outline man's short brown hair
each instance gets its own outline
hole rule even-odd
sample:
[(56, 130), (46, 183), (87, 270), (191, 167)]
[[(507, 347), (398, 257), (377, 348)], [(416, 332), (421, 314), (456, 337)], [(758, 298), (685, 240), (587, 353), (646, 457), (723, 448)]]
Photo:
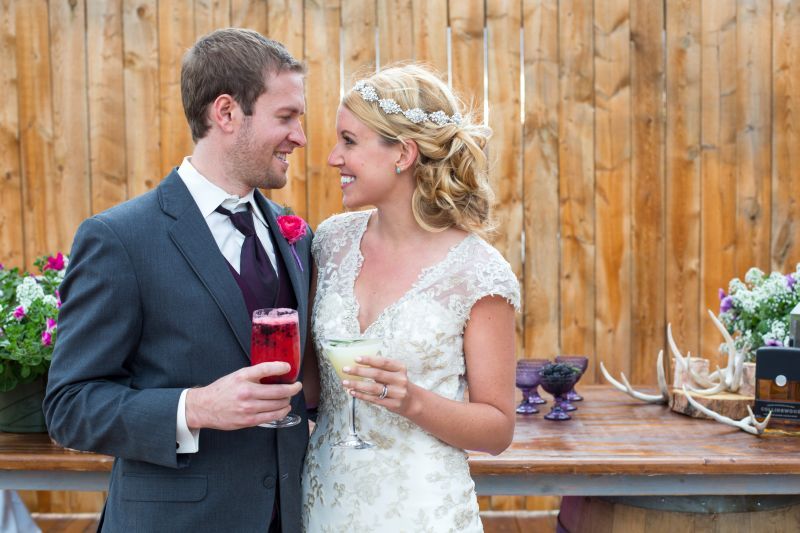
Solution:
[(181, 71), (181, 91), (184, 110), (194, 142), (205, 136), (210, 127), (206, 117), (207, 107), (221, 94), (230, 94), (242, 108), (246, 116), (252, 115), (254, 103), (267, 89), (265, 82), (266, 75), (287, 71), (304, 73), (304, 66), (288, 52), (281, 43), (267, 38), (255, 31), (238, 28), (227, 28), (214, 31), (200, 38), (184, 56)]

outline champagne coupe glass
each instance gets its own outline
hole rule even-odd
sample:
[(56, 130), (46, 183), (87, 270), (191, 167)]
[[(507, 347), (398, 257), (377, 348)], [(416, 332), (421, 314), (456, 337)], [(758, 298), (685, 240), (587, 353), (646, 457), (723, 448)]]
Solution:
[(516, 370), (516, 387), (522, 391), (522, 400), (520, 404), (516, 409), (516, 413), (523, 414), (532, 414), (540, 412), (535, 405), (529, 401), (532, 388), (537, 387), (541, 378), (539, 374), (539, 369), (529, 364), (525, 364), (523, 360), (518, 360)]
[(574, 367), (565, 363), (552, 363), (547, 365), (540, 370), (541, 378), (541, 385), (543, 389), (554, 396), (554, 401), (553, 406), (550, 412), (543, 417), (549, 420), (561, 421), (571, 419), (570, 415), (566, 412), (562, 405), (564, 394), (573, 387), (578, 377), (578, 370)]
[[(556, 356), (556, 362), (561, 362), (571, 364), (579, 369), (579, 373), (576, 382), (579, 381), (582, 376), (585, 372), (588, 366), (588, 356), (572, 355)], [(566, 395), (567, 402), (582, 401), (583, 397), (578, 394), (573, 387)]]
[[(524, 358), (518, 360), (518, 365), (525, 365), (536, 369), (537, 372), (545, 365), (551, 361), (549, 359), (539, 358)], [(530, 388), (527, 398), (528, 402), (535, 405), (546, 404), (546, 400), (540, 396), (538, 388), (540, 387), (538, 382), (531, 390)]]
[[(288, 308), (267, 308), (254, 310), (253, 317), (251, 340), (251, 365), (267, 362), (274, 362), (278, 361), (287, 362), (290, 366), (290, 370), (286, 374), (264, 377), (259, 381), (263, 384), (291, 384), (297, 380), (300, 368), (300, 340), (298, 311)], [(283, 419), (258, 425), (267, 428), (282, 428), (291, 427), (300, 423), (301, 419), (298, 415), (290, 413)]]
[[(357, 365), (355, 358), (361, 356), (379, 356), (382, 340), (378, 338), (366, 338), (364, 339), (328, 339), (322, 343), (324, 356), (331, 363), (340, 379), (353, 381), (366, 379), (361, 377), (345, 374), (342, 369), (346, 367), (353, 367)], [(356, 397), (350, 397), (351, 403), (349, 413), (349, 434), (346, 439), (332, 445), (335, 447), (357, 449), (367, 449), (375, 447), (373, 443), (363, 440), (359, 435), (356, 429)]]

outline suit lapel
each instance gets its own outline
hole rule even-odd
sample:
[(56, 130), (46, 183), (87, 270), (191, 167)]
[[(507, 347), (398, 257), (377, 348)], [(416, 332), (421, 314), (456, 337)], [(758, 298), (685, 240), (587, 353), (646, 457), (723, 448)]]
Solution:
[(277, 220), (277, 217), (270, 204), (257, 189), (254, 196), (259, 207), (265, 217), (274, 241), (277, 245), (276, 256), (278, 260), (282, 260), (287, 270), (298, 305), (298, 312), (302, 323), (307, 312), (307, 291), (304, 287), (303, 278), (293, 253), (289, 244), (285, 237), (281, 234)]
[(251, 322), (239, 288), (229, 270), (228, 266), (196, 204), (177, 173), (173, 171), (159, 186), (159, 193), (162, 209), (170, 216), (176, 219), (169, 231), (171, 238), (187, 262), (216, 302), (236, 337), (242, 350), (242, 356), (249, 362)]

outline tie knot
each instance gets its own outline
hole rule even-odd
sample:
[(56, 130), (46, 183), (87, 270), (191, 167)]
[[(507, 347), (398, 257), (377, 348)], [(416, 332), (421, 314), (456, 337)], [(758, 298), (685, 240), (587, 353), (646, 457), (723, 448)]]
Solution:
[(253, 217), (249, 204), (247, 204), (247, 210), (239, 212), (233, 213), (221, 206), (217, 207), (215, 211), (229, 217), (235, 228), (246, 237), (254, 236), (256, 234)]

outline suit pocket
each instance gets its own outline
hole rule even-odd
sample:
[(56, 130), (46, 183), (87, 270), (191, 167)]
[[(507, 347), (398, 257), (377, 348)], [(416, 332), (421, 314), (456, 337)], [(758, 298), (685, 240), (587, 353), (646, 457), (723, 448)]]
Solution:
[(173, 476), (138, 474), (126, 474), (122, 475), (120, 494), (125, 501), (161, 502), (196, 502), (204, 499), (207, 492), (207, 477), (198, 475), (185, 476)]

